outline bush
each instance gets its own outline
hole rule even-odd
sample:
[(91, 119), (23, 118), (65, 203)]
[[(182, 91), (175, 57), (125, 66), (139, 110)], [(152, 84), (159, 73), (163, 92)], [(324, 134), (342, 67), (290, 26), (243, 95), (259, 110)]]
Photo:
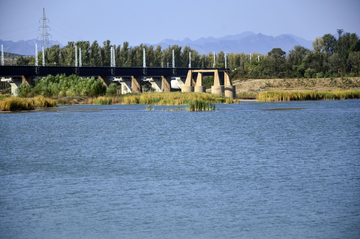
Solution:
[(30, 85), (21, 83), (17, 90), (17, 92), (18, 96), (23, 97), (27, 97), (31, 95), (32, 89)]
[(117, 87), (116, 83), (111, 83), (107, 89), (106, 90), (106, 95), (110, 95), (111, 96), (116, 95), (117, 92), (116, 85)]

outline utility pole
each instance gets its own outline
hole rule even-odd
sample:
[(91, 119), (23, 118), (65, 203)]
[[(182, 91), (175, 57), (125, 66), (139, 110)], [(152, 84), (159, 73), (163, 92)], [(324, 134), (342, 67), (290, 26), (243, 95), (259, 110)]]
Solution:
[(172, 67), (175, 68), (175, 61), (174, 52), (174, 48), (172, 51)]
[(35, 47), (35, 66), (38, 66), (38, 47), (36, 42)]
[(189, 53), (189, 68), (191, 68), (191, 50)]
[(225, 60), (225, 69), (227, 69), (227, 56), (228, 52), (225, 52), (224, 56)]
[(82, 59), (81, 52), (81, 48), (79, 48), (79, 67), (82, 67)]
[(213, 64), (213, 68), (215, 68), (215, 51), (213, 54), (214, 61)]
[(51, 37), (51, 36), (47, 31), (51, 29), (49, 28), (51, 27), (47, 26), (47, 22), (49, 22), (49, 20), (45, 15), (45, 8), (43, 8), (43, 16), (40, 20), (40, 22), (43, 24), (38, 28), (41, 28), (41, 34), (39, 36), (41, 40), (42, 47), (47, 48), (49, 47), (49, 37)]
[(44, 67), (45, 65), (45, 50), (43, 45), (42, 47), (42, 61)]
[(75, 45), (75, 67), (79, 66), (78, 65), (78, 61), (77, 52), (77, 45)]
[(4, 66), (4, 56), (3, 43), (1, 46), (1, 65)]
[(143, 48), (143, 68), (147, 67), (146, 66), (146, 55), (145, 48)]

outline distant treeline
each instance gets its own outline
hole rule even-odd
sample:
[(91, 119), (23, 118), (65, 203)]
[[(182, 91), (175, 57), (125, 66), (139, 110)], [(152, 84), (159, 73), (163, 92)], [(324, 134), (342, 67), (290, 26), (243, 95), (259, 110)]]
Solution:
[[(313, 43), (314, 50), (310, 50), (300, 46), (296, 46), (287, 53), (279, 48), (274, 48), (266, 55), (255, 53), (251, 55), (242, 53), (230, 53), (227, 57), (227, 67), (231, 69), (231, 78), (300, 78), (304, 77), (309, 78), (316, 78), (340, 76), (360, 76), (360, 38), (354, 33), (346, 33), (337, 39), (332, 34), (326, 34), (322, 37), (317, 37)], [(220, 68), (225, 67), (225, 53), (221, 51), (215, 55), (215, 63), (213, 53), (206, 54), (201, 55), (196, 51), (187, 46), (183, 48), (177, 45), (172, 45), (165, 49), (160, 46), (154, 47), (141, 44), (140, 46), (130, 47), (128, 42), (124, 42), (122, 46), (118, 45), (111, 45), (110, 40), (106, 40), (101, 47), (96, 40), (90, 45), (89, 41), (68, 42), (67, 46), (61, 48), (57, 44), (45, 50), (45, 65), (75, 66), (75, 45), (81, 49), (82, 66), (110, 66), (111, 58), (110, 50), (113, 46), (115, 50), (115, 60), (116, 66), (132, 67), (143, 65), (143, 48), (145, 48), (146, 54), (146, 65), (149, 67), (172, 67), (172, 52), (174, 49), (175, 63), (176, 67), (189, 67), (189, 52), (191, 52), (191, 66), (211, 68), (214, 66)], [(35, 56), (31, 57), (20, 57), (15, 64), (19, 65), (35, 65)], [(38, 64), (42, 65), (42, 52), (38, 53)]]

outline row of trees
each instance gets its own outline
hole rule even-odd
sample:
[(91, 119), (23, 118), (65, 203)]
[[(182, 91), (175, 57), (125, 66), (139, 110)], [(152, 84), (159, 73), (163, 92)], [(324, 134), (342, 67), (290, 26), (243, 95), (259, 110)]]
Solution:
[(360, 42), (359, 37), (355, 34), (346, 33), (337, 40), (332, 34), (326, 34), (322, 37), (317, 37), (313, 43), (314, 50), (310, 50), (300, 46), (295, 46), (288, 54), (279, 48), (275, 48), (259, 61), (254, 60), (245, 65), (236, 72), (238, 77), (262, 77), (285, 77), (294, 78), (298, 77), (315, 78), (329, 77), (343, 75), (358, 76), (360, 73)]
[[(243, 53), (230, 53), (227, 57), (227, 66), (232, 70), (231, 76), (237, 78), (305, 77), (330, 77), (334, 75), (344, 75), (346, 74), (355, 76), (360, 74), (360, 38), (355, 34), (346, 33), (337, 39), (332, 34), (326, 34), (322, 37), (317, 37), (313, 43), (314, 50), (310, 50), (300, 46), (296, 46), (287, 53), (279, 48), (275, 48), (266, 55), (255, 53), (251, 56)], [(225, 66), (225, 52), (219, 52), (215, 57), (215, 63), (213, 53), (206, 54), (201, 55), (196, 51), (187, 46), (183, 48), (177, 45), (170, 46), (164, 50), (160, 46), (154, 47), (141, 44), (140, 46), (130, 47), (128, 42), (124, 42), (122, 46), (118, 45), (111, 45), (111, 41), (106, 40), (101, 47), (96, 40), (91, 45), (89, 41), (68, 42), (68, 45), (62, 48), (57, 44), (45, 50), (45, 64), (50, 65), (75, 66), (75, 45), (81, 49), (82, 66), (109, 66), (111, 59), (110, 49), (114, 46), (115, 52), (115, 60), (116, 66), (142, 66), (143, 62), (143, 50), (145, 47), (146, 55), (146, 64), (150, 67), (172, 67), (172, 52), (174, 49), (175, 61), (176, 67), (188, 67), (189, 63), (189, 52), (191, 52), (191, 67), (203, 67), (210, 68), (214, 66), (220, 68)], [(22, 57), (17, 60), (17, 65), (35, 65), (35, 57)], [(38, 53), (38, 61), (41, 66), (42, 63), (42, 53)]]

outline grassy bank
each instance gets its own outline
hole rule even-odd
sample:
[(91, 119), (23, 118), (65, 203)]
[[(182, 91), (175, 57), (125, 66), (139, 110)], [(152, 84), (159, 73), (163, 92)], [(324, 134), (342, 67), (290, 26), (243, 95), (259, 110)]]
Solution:
[(300, 91), (275, 91), (259, 92), (257, 98), (256, 96), (257, 101), (263, 102), (282, 101), (294, 101), (317, 100), (331, 100), (354, 99), (360, 99), (360, 90), (345, 90), (337, 89), (339, 90), (325, 91), (310, 90)]
[(176, 105), (185, 105), (190, 101), (199, 100), (207, 102), (216, 103), (232, 103), (224, 97), (218, 95), (214, 95), (209, 93), (193, 93), (171, 92), (166, 93), (164, 92), (152, 92), (154, 93), (131, 94), (127, 95), (107, 96), (101, 96), (93, 98), (80, 96), (76, 97), (70, 97), (54, 98), (58, 104), (62, 105), (83, 104), (99, 105), (118, 104), (140, 104), (163, 105), (167, 105), (171, 106)]
[(29, 110), (33, 110), (37, 108), (54, 107), (56, 107), (56, 103), (54, 100), (45, 98), (41, 96), (36, 97), (32, 98), (28, 98), (12, 97), (8, 95), (4, 95), (0, 96), (0, 111), (12, 111)]

